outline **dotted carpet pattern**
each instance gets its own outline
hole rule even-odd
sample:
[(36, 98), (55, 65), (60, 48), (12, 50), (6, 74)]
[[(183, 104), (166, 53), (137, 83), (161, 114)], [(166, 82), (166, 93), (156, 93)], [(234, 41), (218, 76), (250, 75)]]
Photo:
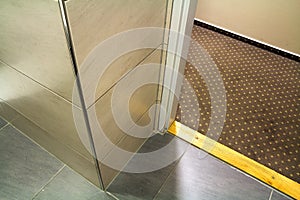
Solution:
[[(221, 75), (226, 92), (227, 105), (226, 120), (222, 130), (218, 137), (209, 135), (208, 136), (262, 164), (282, 174), (299, 183), (300, 183), (300, 156), (299, 152), (300, 140), (300, 63), (280, 56), (231, 38), (198, 26), (194, 26), (192, 36), (193, 40), (199, 43), (205, 50), (208, 54), (204, 54), (196, 49), (191, 48), (189, 54), (188, 58), (198, 65), (206, 67), (212, 67), (210, 63), (214, 63)], [(182, 123), (204, 134), (208, 132), (212, 112), (210, 92), (202, 76), (198, 73), (197, 68), (188, 61), (185, 71), (185, 77), (188, 81), (190, 85), (183, 86), (176, 119)], [(199, 115), (194, 115), (195, 110), (199, 111)], [(200, 116), (196, 119), (195, 120), (195, 116)], [(207, 62), (211, 60), (214, 62)]]

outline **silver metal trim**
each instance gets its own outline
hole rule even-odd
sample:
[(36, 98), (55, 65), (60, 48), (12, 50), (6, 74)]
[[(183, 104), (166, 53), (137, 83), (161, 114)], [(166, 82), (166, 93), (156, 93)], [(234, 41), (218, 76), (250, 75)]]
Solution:
[(85, 122), (89, 139), (91, 150), (97, 173), (100, 185), (103, 190), (105, 190), (100, 167), (97, 157), (97, 155), (91, 129), (87, 110), (84, 98), (82, 86), (80, 80), (80, 75), (78, 69), (75, 53), (73, 45), (71, 33), (70, 28), (68, 21), (67, 12), (65, 2), (64, 0), (58, 0), (61, 16), (62, 21), (66, 38), (69, 51), (71, 60), (73, 66), (73, 70), (75, 75), (77, 87), (84, 117)]

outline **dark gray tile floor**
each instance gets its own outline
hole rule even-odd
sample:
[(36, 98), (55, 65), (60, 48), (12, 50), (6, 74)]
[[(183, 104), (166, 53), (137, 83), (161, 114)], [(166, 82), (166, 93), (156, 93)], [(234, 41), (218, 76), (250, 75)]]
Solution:
[(200, 155), (200, 150), (193, 147), (190, 147), (178, 164), (173, 172), (164, 185), (164, 186), (157, 196), (157, 199), (178, 199), (189, 200), (193, 199), (202, 200), (217, 200), (222, 199), (239, 200), (241, 199), (246, 200), (263, 199), (268, 200), (271, 190), (263, 185), (232, 168), (213, 157)]
[(50, 200), (64, 200), (68, 199), (77, 200), (94, 200), (99, 199), (108, 200), (113, 199), (106, 195), (101, 191), (97, 188), (89, 183), (82, 177), (68, 167), (64, 167), (58, 174), (58, 175), (54, 177), (52, 181), (47, 185), (38, 193), (34, 199), (41, 200), (49, 199)]
[[(168, 199), (172, 200), (176, 199), (181, 200), (228, 200), (269, 200), (272, 189), (239, 171), (225, 163), (211, 156), (191, 145), (185, 146), (180, 143), (180, 148), (185, 148), (185, 153), (178, 161), (173, 163), (169, 166), (156, 171), (145, 173), (126, 173), (122, 172), (114, 181), (110, 186), (108, 190), (121, 199)], [(164, 136), (156, 135), (141, 148), (140, 152), (148, 152), (152, 150), (156, 150), (164, 144), (168, 144), (171, 140), (173, 136), (167, 135)], [(276, 192), (276, 197), (274, 197), (275, 191), (272, 198), (286, 200), (286, 197)], [(148, 163), (150, 165), (157, 160), (149, 160)]]
[(0, 196), (4, 199), (31, 199), (37, 191), (38, 192), (42, 185), (46, 184), (48, 181), (63, 165), (62, 163), (50, 155), (21, 134), (11, 126), (5, 126), (0, 132), (0, 178)]
[[(135, 199), (153, 199), (157, 193), (158, 190), (160, 190), (163, 184), (176, 165), (176, 159), (174, 162), (170, 162), (170, 165), (167, 166), (155, 171), (144, 173), (130, 173), (122, 172), (109, 187), (108, 191), (112, 193), (120, 199), (126, 199), (130, 200)], [(173, 139), (177, 140), (173, 142), (175, 142), (177, 146), (177, 151), (180, 149), (182, 153), (189, 146), (183, 141), (178, 138), (173, 138), (173, 136), (167, 134), (163, 136), (156, 135), (148, 140), (139, 151), (139, 153), (145, 153), (155, 151), (168, 144)], [(166, 160), (172, 155), (168, 153), (163, 153), (158, 156), (152, 159), (146, 159), (142, 161), (142, 165), (147, 166), (153, 166), (162, 164), (161, 160)], [(135, 166), (140, 166), (141, 164), (134, 156), (128, 165), (127, 168)]]
[[(146, 173), (121, 173), (110, 186), (108, 190), (120, 199), (181, 199), (196, 200), (225, 199), (288, 200), (291, 199), (275, 191), (271, 193), (271, 189), (231, 167), (226, 164), (177, 138), (170, 135), (156, 135), (147, 141), (139, 152), (145, 153), (157, 150), (168, 144), (174, 139), (176, 145), (176, 149), (170, 149), (184, 153), (180, 158), (162, 169)], [(85, 179), (33, 142), (9, 124), (0, 118), (0, 200), (26, 200), (30, 199), (43, 200), (84, 200), (113, 199), (111, 196), (97, 188)], [(147, 161), (146, 165), (152, 165), (159, 162), (159, 160), (167, 160), (169, 154), (164, 155), (162, 154), (155, 159)], [(130, 162), (137, 164), (135, 158)]]
[(87, 199), (91, 200), (100, 199), (113, 199), (66, 166), (60, 161), (26, 137), (21, 133), (9, 124), (5, 126), (6, 122), (2, 123), (4, 120), (0, 119), (0, 200), (28, 200), (33, 199), (46, 200), (66, 200), (70, 199), (74, 200), (78, 199), (83, 200)]

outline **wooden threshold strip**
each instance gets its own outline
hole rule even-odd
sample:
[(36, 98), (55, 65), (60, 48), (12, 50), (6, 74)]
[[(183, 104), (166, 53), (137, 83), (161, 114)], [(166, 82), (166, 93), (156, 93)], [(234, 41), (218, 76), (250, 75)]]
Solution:
[(300, 199), (300, 184), (290, 179), (267, 167), (245, 156), (240, 153), (229, 148), (184, 125), (176, 121), (170, 126), (168, 132), (169, 132), (199, 148), (218, 158), (239, 169), (272, 187), (296, 199)]

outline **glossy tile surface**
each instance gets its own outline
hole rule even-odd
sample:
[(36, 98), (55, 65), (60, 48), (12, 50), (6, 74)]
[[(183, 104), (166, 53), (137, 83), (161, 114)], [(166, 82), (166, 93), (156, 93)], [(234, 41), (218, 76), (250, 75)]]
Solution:
[[(141, 50), (137, 50), (126, 54), (121, 56), (114, 61), (109, 65), (108, 64), (107, 68), (101, 76), (97, 77), (97, 78), (94, 83), (90, 78), (92, 76), (87, 76), (87, 80), (86, 82), (82, 81), (84, 89), (85, 95), (88, 99), (92, 99), (86, 103), (89, 105), (95, 101), (100, 97), (105, 94), (106, 91), (122, 79), (122, 77), (128, 73), (138, 65), (142, 63), (139, 62), (141, 62), (148, 57), (152, 56), (151, 55), (155, 49), (143, 49)], [(96, 91), (90, 91), (90, 84), (94, 85), (95, 83), (96, 81)], [(155, 63), (159, 63), (160, 61), (160, 55), (157, 55), (155, 62)], [(91, 95), (95, 95), (95, 98), (89, 96)], [(159, 44), (159, 43), (154, 47), (156, 48)], [(101, 67), (106, 67), (104, 66), (98, 66)]]
[(86, 178), (95, 185), (99, 186), (99, 181), (97, 176), (97, 172), (93, 161), (91, 161), (92, 157), (90, 155), (90, 159), (88, 159), (73, 149), (65, 145), (64, 141), (58, 140), (50, 135), (50, 134), (39, 127), (31, 121), (24, 117), (21, 116), (11, 122), (14, 127), (20, 130), (34, 141), (53, 154), (59, 159), (63, 161), (63, 162)]
[(0, 200), (9, 200), (16, 199), (20, 200), (37, 199), (50, 199), (48, 200), (57, 199), (69, 199), (80, 200), (87, 199), (91, 200), (102, 199), (112, 199), (111, 197), (95, 186), (93, 185), (80, 175), (51, 155), (46, 151), (30, 140), (20, 132), (10, 125), (9, 125), (0, 130)]
[(0, 60), (20, 71), (58, 94), (71, 101), (72, 89), (74, 80), (73, 69), (70, 61), (68, 49), (62, 24), (61, 18), (57, 1), (44, 1), (34, 0), (29, 2), (16, 0), (9, 1), (0, 1), (0, 25), (1, 29), (0, 36)]
[[(39, 84), (13, 69), (0, 61), (0, 97), (4, 100), (16, 110), (25, 116), (47, 132), (53, 137), (60, 141), (64, 141), (64, 145), (69, 146), (88, 158), (90, 155), (83, 145), (76, 129), (73, 117), (73, 111), (79, 113), (82, 111), (76, 107), (72, 111), (72, 104), (48, 90), (40, 86)], [(81, 119), (80, 121), (76, 121), (77, 125), (84, 126), (83, 122)], [(81, 135), (86, 135), (86, 133), (82, 133)]]
[[(125, 166), (135, 153), (143, 144), (147, 139), (148, 138), (143, 138), (135, 137), (136, 132), (137, 132), (133, 126), (127, 133), (127, 134), (124, 133), (122, 137), (119, 142), (118, 142), (114, 145), (109, 153), (105, 156), (103, 160), (100, 160), (102, 176), (105, 187), (106, 185), (107, 187), (119, 172)], [(145, 113), (136, 123), (142, 126), (143, 125), (148, 124), (149, 122), (148, 117), (149, 119), (148, 113)], [(144, 130), (144, 132), (152, 133), (152, 126), (149, 126), (148, 130)]]
[[(136, 28), (151, 27), (164, 27), (165, 20), (166, 0), (156, 1), (117, 0), (112, 1), (96, 0), (85, 0), (79, 1), (73, 0), (69, 0), (66, 4), (74, 43), (76, 48), (76, 56), (80, 65), (93, 48), (105, 40), (121, 32)], [(89, 37), (86, 37), (86, 30), (89, 30)], [(157, 47), (161, 42), (162, 41), (157, 41)], [(139, 37), (147, 37), (142, 35)], [(147, 56), (143, 55), (142, 58)]]
[(64, 200), (68, 199), (77, 200), (94, 200), (99, 199), (108, 200), (113, 199), (104, 192), (90, 183), (85, 179), (75, 172), (68, 167), (64, 167), (53, 179), (48, 185), (46, 185), (43, 189), (34, 199), (39, 200), (43, 200), (47, 199), (52, 200)]
[[(70, 0), (66, 4), (75, 50), (77, 60), (80, 69), (83, 61), (89, 57), (93, 49), (103, 42), (120, 33), (134, 29), (148, 27), (156, 27), (163, 28), (165, 22), (166, 0), (154, 1), (118, 0), (111, 1), (97, 0), (82, 1)], [(106, 91), (126, 73), (132, 69), (145, 58), (156, 48), (163, 42), (163, 32), (156, 37), (149, 33), (145, 32), (145, 34), (139, 34), (129, 40), (126, 36), (116, 43), (111, 43), (100, 51), (96, 58), (103, 58), (114, 57), (108, 62), (111, 62), (109, 66), (103, 66), (103, 62), (99, 62), (96, 68), (106, 69), (105, 73), (100, 77), (96, 77), (98, 80), (90, 80), (91, 76), (87, 76), (87, 82), (83, 87), (85, 91), (90, 90), (90, 85), (97, 84), (96, 99), (102, 95)], [(124, 47), (134, 47), (123, 55), (118, 53), (121, 48)], [(83, 78), (90, 67), (90, 64), (86, 69), (82, 69), (81, 73)], [(95, 99), (86, 102), (90, 106)], [(97, 70), (91, 70), (93, 76)], [(116, 60), (112, 59), (116, 56)]]
[[(258, 182), (214, 158), (208, 155), (203, 155), (199, 149), (186, 145), (186, 143), (178, 139), (177, 145), (175, 150), (186, 150), (184, 155), (179, 161), (159, 170), (146, 173), (128, 173), (122, 172), (111, 185), (108, 190), (121, 199), (196, 199), (233, 199), (268, 200), (271, 190)], [(1, 199), (5, 200), (18, 199), (23, 200), (32, 199), (88, 199), (92, 200), (101, 199), (112, 199), (110, 197), (87, 181), (78, 174), (66, 166), (63, 167), (62, 163), (24, 136), (13, 127), (9, 125), (0, 130), (0, 193)], [(149, 139), (139, 151), (139, 153), (143, 153), (152, 152), (160, 149), (170, 143), (174, 138), (170, 135), (155, 135)], [(139, 163), (137, 159), (133, 158), (131, 162), (131, 167), (141, 164), (152, 165), (161, 159), (165, 160), (168, 157), (158, 156), (156, 160), (150, 160), (145, 163)], [(275, 191), (273, 192), (271, 200), (288, 200), (289, 198)], [(18, 117), (14, 122), (19, 121)]]
[[(118, 152), (118, 148), (120, 148), (130, 152), (136, 152), (146, 139), (142, 138), (145, 137), (152, 133), (153, 127), (153, 122), (150, 121), (154, 114), (154, 109), (149, 110), (155, 102), (157, 94), (157, 84), (147, 84), (140, 86), (139, 83), (137, 88), (135, 88), (135, 84), (141, 82), (146, 79), (150, 80), (154, 83), (158, 82), (159, 73), (160, 67), (154, 68), (151, 65), (143, 68), (142, 75), (139, 67), (137, 67), (124, 76), (120, 81), (103, 96), (88, 110), (91, 127), (93, 131), (93, 136), (99, 162), (104, 165), (108, 162), (112, 162), (119, 167), (103, 166), (103, 180), (107, 186), (117, 173), (119, 168), (121, 170), (131, 157), (132, 156), (127, 154), (123, 156)], [(160, 58), (161, 50), (157, 49), (148, 56), (141, 64), (160, 63)], [(128, 88), (134, 88), (133, 92), (132, 94)], [(101, 132), (100, 127), (102, 130), (102, 135)]]
[[(263, 200), (268, 200), (270, 195), (271, 189), (257, 181), (215, 158), (196, 148), (185, 143), (177, 138), (179, 142), (174, 150), (168, 153), (166, 157), (161, 153), (156, 159), (146, 161), (140, 164), (134, 156), (125, 168), (125, 170), (134, 166), (144, 167), (153, 165), (160, 160), (165, 160), (173, 156), (171, 152), (179, 152), (182, 150), (183, 155), (179, 160), (166, 167), (159, 170), (147, 173), (133, 173), (121, 172), (108, 188), (109, 191), (121, 199), (176, 199), (180, 200), (185, 199), (201, 199), (205, 200), (216, 199), (230, 199), (239, 200), (241, 199), (254, 200), (258, 199)], [(157, 135), (147, 140), (138, 153), (144, 153), (158, 151), (172, 142), (173, 136), (167, 135)]]
[(2, 200), (21, 199), (31, 199), (35, 193), (37, 193), (63, 165), (63, 164), (44, 150), (35, 144), (11, 126), (7, 126), (0, 131), (0, 196)]
[[(175, 160), (165, 167), (161, 168), (157, 168), (159, 170), (149, 170), (149, 172), (143, 173), (131, 173), (121, 172), (118, 176), (112, 183), (108, 189), (108, 191), (112, 193), (121, 199), (153, 199), (158, 192), (161, 188), (169, 175), (173, 170), (176, 165), (177, 160)], [(173, 152), (177, 150), (184, 152), (187, 147), (186, 143), (170, 135), (156, 135), (147, 140), (147, 141), (142, 147), (139, 151), (140, 154), (153, 152), (170, 143), (174, 139), (176, 145)], [(166, 160), (173, 155), (161, 153), (160, 156), (155, 156), (155, 158), (149, 159), (141, 160), (140, 161), (138, 157), (134, 157), (125, 168), (125, 170), (131, 170), (136, 167), (138, 169), (142, 169), (146, 166), (155, 168), (161, 165), (161, 160)]]
[(196, 148), (191, 146), (182, 158), (171, 175), (166, 182), (157, 196), (157, 199), (178, 199), (182, 200), (187, 199), (209, 200), (224, 199), (238, 200), (243, 199), (252, 200), (256, 199), (265, 200), (269, 199), (270, 189), (261, 184), (255, 180), (243, 174), (235, 169), (211, 156)]

